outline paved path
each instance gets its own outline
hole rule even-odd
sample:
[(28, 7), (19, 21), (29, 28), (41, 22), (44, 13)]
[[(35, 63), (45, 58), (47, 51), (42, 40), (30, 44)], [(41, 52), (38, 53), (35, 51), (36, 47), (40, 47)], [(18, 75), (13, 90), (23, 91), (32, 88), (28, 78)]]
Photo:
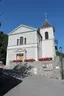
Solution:
[(3, 74), (1, 75), (0, 76), (0, 96), (2, 96), (10, 90), (21, 82), (21, 81), (12, 77), (8, 75)]
[(25, 80), (24, 78), (24, 81), (17, 86), (11, 90), (5, 95), (3, 96), (64, 96), (64, 81), (54, 79), (48, 78), (44, 76), (33, 76), (29, 77), (28, 76)]

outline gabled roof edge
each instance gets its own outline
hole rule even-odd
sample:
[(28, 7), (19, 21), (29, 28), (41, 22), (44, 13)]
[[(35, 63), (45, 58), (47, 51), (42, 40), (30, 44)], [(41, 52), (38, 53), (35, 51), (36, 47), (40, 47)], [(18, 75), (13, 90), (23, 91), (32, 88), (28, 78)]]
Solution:
[(7, 34), (9, 35), (21, 27), (30, 28), (28, 29), (36, 30), (38, 28), (35, 28), (25, 25), (22, 24), (20, 25), (10, 32)]

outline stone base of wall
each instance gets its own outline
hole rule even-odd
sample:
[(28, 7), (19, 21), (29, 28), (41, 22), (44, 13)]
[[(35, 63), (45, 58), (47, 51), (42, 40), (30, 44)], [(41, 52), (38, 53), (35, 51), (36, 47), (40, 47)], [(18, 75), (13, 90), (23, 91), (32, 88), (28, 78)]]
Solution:
[(46, 62), (41, 62), (43, 61), (30, 63), (27, 64), (33, 66), (33, 68), (31, 70), (32, 74), (45, 76), (57, 79), (60, 79), (61, 75), (60, 77), (60, 72), (59, 67), (57, 70), (55, 65), (54, 67), (54, 65), (55, 63), (53, 59), (52, 61)]
[(40, 61), (30, 62), (26, 62), (16, 63), (10, 62), (10, 69), (13, 69), (17, 64), (21, 64), (22, 65), (26, 63), (27, 63), (28, 66), (32, 66), (34, 68), (31, 69), (31, 73), (36, 75), (40, 75), (49, 77), (57, 79), (61, 79), (60, 71), (60, 67), (61, 63), (59, 57), (55, 57), (55, 59), (50, 61)]

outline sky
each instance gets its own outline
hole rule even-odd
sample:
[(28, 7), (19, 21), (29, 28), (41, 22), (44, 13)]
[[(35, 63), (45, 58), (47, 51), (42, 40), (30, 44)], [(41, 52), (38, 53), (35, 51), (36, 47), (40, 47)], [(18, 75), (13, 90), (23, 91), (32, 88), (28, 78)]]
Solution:
[(49, 23), (55, 27), (55, 39), (57, 39), (60, 47), (61, 45), (63, 49), (64, 52), (64, 1), (62, 0), (2, 0), (2, 1), (0, 0), (1, 1), (0, 4), (0, 14), (1, 12), (0, 20), (2, 24), (2, 27), (1, 25), (0, 30), (7, 34), (15, 28), (21, 24), (27, 25), (35, 28), (40, 28), (43, 23), (44, 23), (45, 19), (45, 11), (47, 14)]

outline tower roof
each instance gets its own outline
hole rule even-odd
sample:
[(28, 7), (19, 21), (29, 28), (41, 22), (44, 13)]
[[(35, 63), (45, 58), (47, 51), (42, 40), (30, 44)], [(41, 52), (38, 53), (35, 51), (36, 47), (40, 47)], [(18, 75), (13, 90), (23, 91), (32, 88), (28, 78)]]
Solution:
[(51, 27), (53, 26), (49, 24), (48, 20), (46, 20), (42, 26), (41, 28), (44, 28)]

